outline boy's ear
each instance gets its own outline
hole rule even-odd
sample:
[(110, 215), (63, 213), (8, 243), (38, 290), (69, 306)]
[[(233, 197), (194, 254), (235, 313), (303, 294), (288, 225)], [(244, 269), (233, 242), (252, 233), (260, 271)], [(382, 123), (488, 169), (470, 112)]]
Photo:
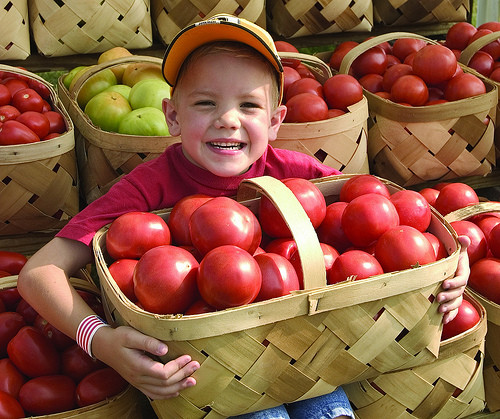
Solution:
[(180, 125), (177, 119), (177, 112), (175, 108), (171, 99), (164, 98), (162, 102), (162, 108), (169, 130), (170, 136), (180, 136)]
[(271, 116), (271, 121), (269, 129), (268, 138), (269, 136), (269, 141), (274, 141), (277, 137), (278, 131), (286, 115), (287, 109), (285, 105), (279, 105)]

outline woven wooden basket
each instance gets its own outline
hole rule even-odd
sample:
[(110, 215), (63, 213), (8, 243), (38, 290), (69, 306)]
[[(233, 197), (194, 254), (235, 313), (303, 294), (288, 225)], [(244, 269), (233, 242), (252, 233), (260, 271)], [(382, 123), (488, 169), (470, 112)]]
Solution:
[(464, 297), (475, 306), (481, 317), (480, 322), (471, 329), (441, 343), (439, 359), (431, 363), (400, 371), (383, 374), (373, 379), (347, 384), (344, 388), (354, 410), (357, 418), (364, 419), (397, 417), (426, 419), (437, 418), (449, 419), (463, 417), (483, 410), (485, 405), (485, 396), (483, 376), (484, 352), (484, 338), (486, 334), (487, 322), (485, 309), (467, 290)]
[[(495, 85), (482, 78), (487, 90), (485, 94), (461, 100), (430, 106), (408, 107), (382, 98), (366, 90), (363, 92), (368, 100), (369, 113), (368, 152), (371, 173), (393, 181), (403, 186), (408, 186), (429, 181), (442, 181), (466, 176), (485, 175), (491, 172), (495, 161), (494, 137), (498, 89)], [(378, 36), (361, 43), (346, 54), (341, 64), (340, 73), (347, 73), (354, 59), (363, 52), (382, 42), (402, 38), (415, 38), (435, 42), (422, 36), (411, 33), (394, 32)], [(486, 126), (483, 122), (488, 115), (490, 119)], [(464, 66), (464, 71), (470, 71)]]
[[(484, 369), (484, 378), (487, 408), (492, 412), (500, 411), (500, 305), (495, 303), (481, 295), (469, 287), (470, 292), (486, 309), (488, 321), (488, 331), (486, 337), (486, 355)], [(474, 215), (492, 212), (500, 212), (500, 203), (496, 202), (481, 202), (478, 204), (461, 209), (448, 214), (445, 218), (451, 222), (453, 221), (467, 219)]]
[(88, 79), (101, 70), (122, 64), (138, 62), (154, 63), (161, 66), (161, 59), (153, 57), (136, 55), (129, 57), (121, 58), (91, 67), (78, 79), (70, 93), (63, 84), (63, 75), (58, 79), (58, 91), (75, 125), (75, 131), (78, 165), (81, 182), (81, 191), (87, 203), (92, 202), (103, 194), (124, 175), (130, 172), (138, 165), (159, 156), (168, 146), (180, 141), (180, 137), (166, 136), (138, 136), (121, 134), (104, 131), (94, 125), (78, 105), (76, 99), (81, 88)]
[(349, 2), (329, 0), (323, 1), (306, 0), (298, 1), (274, 0), (267, 0), (266, 7), (268, 18), (267, 24), (269, 30), (280, 36), (287, 38), (352, 31), (359, 32), (370, 32), (373, 26), (373, 8), (371, 0), (353, 0)]
[[(183, 391), (180, 396), (172, 399), (152, 402), (153, 407), (160, 418), (179, 418), (224, 417), (262, 409), (331, 392), (339, 385), (379, 375), (383, 372), (404, 368), (422, 353), (432, 354), (432, 360), (438, 357), (442, 315), (438, 313), (435, 297), (443, 280), (453, 275), (457, 266), (459, 247), (456, 234), (437, 212), (433, 211), (431, 230), (446, 243), (450, 257), (415, 269), (386, 274), (364, 280), (347, 282), (326, 286), (323, 255), (314, 229), (294, 195), (278, 180), (267, 176), (244, 181), (240, 187), (238, 200), (256, 212), (260, 197), (254, 198), (256, 190), (268, 196), (285, 218), (297, 243), (303, 271), (305, 290), (287, 296), (211, 313), (189, 316), (152, 314), (141, 309), (125, 297), (109, 274), (105, 244), (107, 227), (100, 230), (95, 237), (93, 243), (103, 299), (108, 309), (110, 322), (129, 325), (168, 343), (169, 351), (165, 361), (186, 353), (200, 362), (201, 367), (194, 375), (198, 383), (195, 387)], [(328, 202), (337, 200), (342, 186), (351, 176), (341, 175), (315, 180)], [(386, 180), (389, 189), (393, 192), (402, 188)], [(169, 210), (158, 212), (167, 220)]]
[[(364, 96), (361, 101), (351, 106), (346, 114), (325, 120), (305, 123), (282, 123), (276, 140), (271, 143), (273, 147), (299, 151), (314, 157), (322, 163), (345, 173), (369, 173), (367, 146), (368, 130), (367, 126), (368, 116), (368, 102)], [(302, 63), (308, 67), (315, 76), (317, 80), (323, 84), (332, 74), (330, 67), (318, 57), (306, 54), (280, 52), (281, 58), (289, 58), (300, 59)]]
[(189, 25), (210, 17), (216, 14), (223, 13), (231, 14), (255, 23), (266, 29), (265, 0), (229, 0), (225, 1), (217, 0), (206, 0), (202, 2), (191, 0), (151, 0), (151, 12), (152, 20), (159, 34), (162, 41), (167, 45), (171, 42), (177, 33), (185, 27)]
[(73, 216), (79, 211), (78, 181), (73, 124), (52, 86), (43, 79), (32, 73), (21, 69), (0, 64), (0, 69), (23, 75), (39, 81), (50, 89), (50, 101), (53, 107), (63, 115), (66, 123), (67, 131), (58, 137), (51, 139), (29, 144), (0, 146), (0, 236), (55, 229), (59, 229)]
[(139, 49), (151, 46), (153, 40), (149, 0), (124, 0), (120, 1), (98, 0), (93, 0), (82, 2), (78, 0), (57, 1), (53, 0), (29, 0), (29, 18), (34, 40), (40, 54), (48, 57), (52, 57), (103, 52), (115, 46), (120, 46), (130, 49)]
[(28, 13), (28, 7), (27, 0), (8, 0), (0, 2), (0, 38), (2, 41), (0, 47), (0, 61), (9, 60), (22, 60), (28, 57), (31, 52)]
[(468, 21), (466, 20), (471, 10), (470, 0), (401, 0), (397, 1), (393, 0), (373, 0), (373, 10), (374, 20), (376, 24), (386, 25), (403, 26), (436, 23)]

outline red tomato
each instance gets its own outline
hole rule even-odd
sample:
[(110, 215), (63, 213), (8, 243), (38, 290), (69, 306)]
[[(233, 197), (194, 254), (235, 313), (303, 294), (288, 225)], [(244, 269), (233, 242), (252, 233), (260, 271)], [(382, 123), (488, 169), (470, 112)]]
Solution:
[(328, 118), (333, 118), (337, 117), (346, 113), (345, 111), (338, 109), (328, 109)]
[(492, 56), (488, 53), (483, 51), (477, 51), (471, 58), (468, 64), (468, 67), (472, 68), (478, 72), (486, 77), (490, 75), (493, 69), (494, 60)]
[(0, 357), (5, 357), (7, 353), (7, 348), (8, 344), (13, 337), (27, 324), (23, 317), (19, 313), (8, 311), (5, 312), (0, 313)]
[(438, 237), (433, 234), (429, 232), (423, 232), (424, 236), (428, 239), (432, 246), (433, 246), (436, 257), (436, 260), (439, 260), (448, 256), (448, 253), (444, 244)]
[(500, 259), (494, 258), (483, 258), (472, 265), (470, 269), (470, 273), (468, 281), (469, 286), (483, 296), (496, 304), (500, 304)]
[(0, 251), (0, 270), (8, 272), (13, 275), (17, 275), (27, 261), (27, 257), (21, 253), (10, 251)]
[(14, 120), (21, 114), (19, 110), (13, 106), (11, 105), (2, 105), (4, 106), (0, 106), (0, 122), (4, 123), (5, 122), (9, 120)]
[(62, 373), (70, 377), (77, 383), (84, 378), (84, 377), (92, 372), (105, 367), (105, 364), (98, 360), (91, 357), (80, 347), (76, 343), (63, 351), (61, 356), (62, 364)]
[(193, 212), (199, 207), (212, 198), (210, 196), (202, 194), (193, 194), (180, 199), (173, 207), (170, 213), (168, 222), (173, 242), (177, 245), (192, 245), (189, 229), (189, 220)]
[(2, 84), (0, 84), (0, 106), (8, 105), (10, 104), (11, 96), (10, 90), (4, 85)]
[(32, 326), (24, 326), (10, 341), (7, 346), (7, 350), (9, 357), (16, 367), (24, 374), (30, 377), (36, 377), (46, 375), (58, 374), (60, 370), (60, 355), (52, 342), (37, 329)]
[(16, 312), (22, 315), (25, 320), (27, 324), (33, 324), (38, 314), (34, 309), (26, 300), (22, 299), (21, 299), (18, 304), (16, 308)]
[(391, 90), (391, 98), (394, 102), (401, 103), (406, 103), (412, 106), (422, 106), (427, 102), (429, 94), (426, 83), (419, 77), (415, 75), (405, 75), (398, 78), (393, 84)]
[(323, 98), (323, 87), (321, 83), (315, 79), (309, 78), (301, 78), (290, 85), (287, 90), (286, 97), (286, 101), (290, 100), (290, 98), (300, 93), (311, 93)]
[(383, 268), (385, 273), (402, 270), (424, 265), (435, 261), (436, 257), (434, 249), (428, 239), (418, 230), (410, 226), (401, 225), (392, 228), (383, 233), (377, 241), (375, 248), (375, 256)]
[(361, 84), (364, 89), (374, 93), (381, 91), (383, 91), (383, 76), (380, 74), (375, 74), (371, 73), (365, 75), (359, 79), (360, 84)]
[(400, 64), (401, 62), (398, 58), (391, 54), (387, 54), (387, 69), (392, 66), (396, 64)]
[(5, 392), (0, 391), (0, 419), (12, 419), (23, 418), (26, 416), (24, 411), (20, 403), (13, 397)]
[(493, 228), (500, 223), (500, 218), (496, 216), (485, 216), (475, 220), (472, 218), (469, 219), (469, 221), (473, 222), (482, 230), (485, 237), (489, 246), (490, 247), (491, 247), (489, 243), (490, 241), (490, 233)]
[(432, 87), (428, 88), (428, 90), (429, 94), (428, 103), (432, 101), (441, 100), (443, 100), (444, 96), (444, 92), (440, 89), (436, 87)]
[(348, 238), (355, 246), (364, 247), (368, 246), (375, 241), (387, 230), (399, 224), (399, 217), (396, 209), (389, 198), (375, 193), (365, 194), (353, 199), (346, 207), (343, 213), (341, 222), (343, 230)]
[(21, 297), (17, 289), (17, 287), (12, 287), (14, 288), (8, 288), (1, 290), (0, 291), (0, 298), (3, 302), (5, 306), (6, 310), (13, 311), (17, 310), (16, 309), (17, 305), (21, 299)]
[(81, 380), (76, 389), (76, 397), (77, 405), (81, 407), (97, 403), (120, 393), (128, 387), (127, 381), (120, 376), (114, 369), (107, 367), (93, 372), (88, 375)]
[(0, 390), (10, 395), (15, 398), (17, 398), (21, 387), (24, 383), (26, 381), (25, 378), (8, 358), (3, 358), (5, 359), (0, 359)]
[(198, 298), (196, 290), (196, 277), (199, 264), (192, 254), (186, 250), (172, 245), (165, 245), (155, 247), (144, 254), (139, 261), (134, 271), (134, 290), (138, 300), (145, 310), (155, 313), (164, 314), (172, 314), (183, 313)]
[(446, 46), (451, 49), (456, 49), (461, 50), (465, 49), (468, 44), (472, 36), (477, 32), (477, 28), (469, 22), (460, 22), (451, 26), (448, 30), (446, 36)]
[(288, 259), (281, 255), (273, 253), (262, 253), (254, 257), (260, 268), (262, 279), (262, 283), (258, 294), (255, 301), (261, 301), (287, 295), (292, 291), (300, 289), (299, 280), (293, 265)]
[(50, 133), (58, 133), (60, 134), (65, 132), (66, 130), (66, 125), (65, 121), (63, 117), (60, 112), (54, 111), (47, 111), (49, 112), (44, 112), (44, 114), (47, 118), (49, 120), (50, 126)]
[(492, 31), (493, 32), (500, 31), (500, 22), (494, 21), (491, 21), (483, 23), (477, 27), (478, 30), (483, 29), (488, 29)]
[(359, 280), (384, 273), (384, 272), (380, 264), (374, 256), (362, 250), (348, 250), (338, 256), (334, 263), (332, 268), (327, 276), (327, 280), (328, 284), (333, 284), (351, 279), (354, 280)]
[(118, 259), (111, 264), (108, 269), (111, 275), (124, 295), (132, 302), (136, 302), (137, 298), (134, 292), (133, 277), (134, 269), (138, 262), (138, 259)]
[(299, 64), (296, 68), (297, 72), (301, 75), (301, 78), (310, 78), (315, 79), (315, 75), (312, 72), (308, 67), (301, 63), (299, 63)]
[(383, 76), (383, 87), (385, 91), (390, 92), (392, 86), (397, 79), (404, 75), (409, 75), (413, 74), (413, 67), (407, 64), (399, 63), (401, 64), (396, 64), (387, 69)]
[(106, 237), (106, 248), (110, 256), (115, 260), (125, 258), (138, 259), (147, 251), (157, 246), (170, 244), (171, 240), (170, 232), (167, 223), (157, 214), (146, 212), (133, 211), (121, 215), (112, 222), (108, 230)]
[(316, 229), (319, 241), (331, 245), (341, 253), (345, 251), (348, 248), (352, 246), (352, 244), (346, 236), (341, 224), (342, 215), (347, 204), (347, 202), (339, 201), (327, 205), (325, 218), (318, 228)]
[(52, 111), (52, 107), (50, 103), (45, 100), (44, 100), (42, 113), (49, 112), (47, 111)]
[(76, 385), (70, 377), (63, 375), (49, 375), (34, 378), (25, 383), (22, 387), (19, 394), (19, 401), (26, 412), (35, 415), (45, 415), (63, 412), (76, 408), (75, 395)]
[(360, 78), (367, 74), (373, 73), (382, 75), (385, 71), (387, 67), (387, 59), (386, 52), (380, 46), (376, 46), (369, 49), (361, 54), (353, 61), (352, 66), (352, 70), (356, 78)]
[(345, 202), (349, 202), (361, 195), (369, 193), (374, 193), (379, 194), (388, 198), (390, 197), (390, 193), (385, 183), (375, 176), (368, 174), (360, 174), (352, 177), (343, 184), (340, 191), (339, 200)]
[(490, 77), (493, 80), (497, 82), (500, 82), (500, 67), (497, 67), (491, 72)]
[[(0, 313), (5, 312), (6, 310), (5, 304), (4, 304), (3, 300), (0, 299)], [(4, 271), (0, 271), (0, 278), (2, 277), (1, 274)], [(11, 276), (7, 272), (5, 276)]]
[(283, 69), (283, 81), (284, 79), (283, 86), (284, 94), (286, 97), (286, 93), (289, 86), (294, 82), (300, 79), (301, 79), (301, 75), (298, 72), (298, 71), (293, 68), (289, 66), (284, 66)]
[(17, 91), (12, 97), (11, 104), (15, 107), (22, 113), (28, 111), (42, 112), (43, 108), (43, 98), (33, 89), (28, 88)]
[(431, 206), (435, 206), (435, 202), (439, 194), (439, 190), (432, 188), (424, 188), (419, 191), (419, 192), (426, 200)]
[(443, 325), (441, 340), (445, 340), (458, 335), (470, 329), (480, 322), (480, 318), (479, 314), (474, 306), (468, 301), (464, 299), (458, 309), (458, 312), (456, 316), (452, 321), (447, 323)]
[(335, 49), (330, 57), (329, 62), (330, 67), (336, 70), (339, 70), (343, 59), (348, 52), (353, 48), (360, 44), (355, 41), (346, 41), (339, 44)]
[[(304, 209), (310, 220), (314, 228), (317, 228), (323, 220), (326, 214), (326, 204), (324, 196), (315, 184), (305, 179), (299, 178), (289, 178), (282, 181), (292, 192)], [(291, 237), (290, 230), (276, 208), (268, 198), (264, 196), (260, 200), (259, 217), (262, 229), (266, 234), (272, 237)]]
[(426, 45), (426, 41), (419, 39), (405, 38), (395, 39), (393, 46), (393, 55), (397, 57), (402, 63), (408, 55), (412, 53), (416, 52), (421, 49)]
[(327, 103), (330, 108), (340, 109), (348, 112), (348, 107), (362, 100), (363, 96), (363, 88), (357, 79), (347, 74), (337, 74), (327, 79), (323, 85), (323, 90)]
[[(323, 98), (314, 93), (304, 92), (295, 95), (289, 98), (286, 103), (287, 111), (284, 122), (289, 123), (301, 123), (318, 121), (328, 119), (328, 106)], [(309, 80), (308, 78), (303, 80)]]
[(34, 90), (45, 100), (49, 100), (50, 98), (50, 91), (48, 87), (40, 81), (30, 78), (29, 77), (27, 82), (29, 87)]
[(0, 128), (0, 145), (8, 145), (25, 144), (39, 142), (40, 138), (29, 128), (25, 125), (21, 123), (14, 120), (9, 120), (4, 122)]
[(473, 188), (466, 184), (459, 182), (455, 182), (444, 186), (436, 199), (434, 207), (444, 216), (456, 210), (467, 206), (476, 204), (479, 202), (479, 198)]
[(462, 99), (482, 94), (486, 92), (485, 86), (481, 79), (474, 75), (470, 73), (462, 73), (457, 75), (450, 79), (447, 85), (445, 92), (445, 99), (449, 101), (459, 100)]
[[(286, 41), (280, 40), (274, 42), (277, 51), (280, 52), (280, 51), (285, 52), (292, 52), (296, 53), (299, 52), (297, 48), (292, 44)], [(283, 58), (281, 60), (283, 65), (285, 66), (289, 66), (293, 68), (297, 68), (301, 62), (300, 61), (299, 59)]]
[(426, 231), (430, 224), (431, 218), (431, 212), (429, 204), (423, 196), (418, 192), (410, 190), (400, 190), (390, 196), (391, 201), (395, 206), (399, 216), (400, 224), (411, 226), (422, 232)]
[(50, 125), (49, 121), (45, 115), (39, 112), (31, 111), (26, 111), (17, 117), (15, 120), (22, 123), (32, 130), (39, 138), (43, 138), (49, 134), (50, 129)]
[(25, 89), (29, 87), (26, 81), (20, 79), (16, 77), (11, 77), (3, 80), (2, 83), (3, 84), (8, 87), (11, 93), (11, 96), (15, 96), (14, 95), (17, 91)]
[(415, 75), (419, 76), (421, 78), (428, 84), (437, 84), (448, 80), (455, 74), (457, 63), (456, 57), (450, 49), (437, 43), (436, 45), (426, 45), (415, 54), (412, 67)]
[(52, 325), (51, 323), (46, 322), (41, 330), (43, 334), (53, 343), (58, 351), (63, 351), (67, 348), (73, 345), (75, 342), (72, 338), (68, 336)]
[[(500, 219), (497, 219), (497, 223), (490, 231), (488, 237), (487, 235), (488, 240), (489, 248), (491, 252), (494, 257), (499, 258), (500, 256), (500, 229), (498, 226), (499, 221), (500, 223)], [(490, 217), (493, 218), (497, 218), (495, 217)]]
[(467, 251), (469, 258), (469, 263), (471, 266), (477, 261), (482, 258), (486, 257), (488, 248), (486, 239), (481, 229), (475, 224), (469, 221), (465, 220), (450, 222), (450, 224), (459, 235), (466, 235), (470, 238), (471, 242), (467, 249)]
[(218, 309), (222, 309), (239, 306), (253, 302), (258, 295), (262, 282), (262, 275), (258, 264), (252, 255), (237, 246), (229, 245), (224, 245), (215, 248), (205, 255), (200, 265), (197, 280), (198, 287), (201, 297), (209, 304)]
[(210, 305), (205, 301), (202, 299), (200, 299), (196, 301), (186, 310), (187, 311), (183, 314), (188, 315), (193, 315), (197, 314), (208, 313), (216, 311), (216, 309)]
[(203, 255), (204, 255), (217, 246), (226, 245), (235, 245), (253, 254), (259, 245), (262, 237), (262, 232), (257, 219), (250, 209), (235, 200), (228, 197), (216, 197), (208, 201), (193, 212), (189, 221), (189, 228), (192, 242), (194, 247)]
[[(320, 243), (321, 248), (323, 252), (324, 258), (324, 262), (327, 276), (329, 272), (332, 269), (334, 262), (339, 255), (338, 251), (330, 245), (324, 243)], [(291, 255), (290, 260), (297, 274), (299, 283), (300, 289), (304, 289), (303, 275), (302, 266), (298, 249)]]
[(266, 253), (273, 253), (278, 254), (286, 258), (286, 259), (290, 259), (291, 256), (295, 251), (297, 247), (296, 243), (293, 239), (287, 238), (279, 238), (273, 240), (266, 245), (265, 249)]

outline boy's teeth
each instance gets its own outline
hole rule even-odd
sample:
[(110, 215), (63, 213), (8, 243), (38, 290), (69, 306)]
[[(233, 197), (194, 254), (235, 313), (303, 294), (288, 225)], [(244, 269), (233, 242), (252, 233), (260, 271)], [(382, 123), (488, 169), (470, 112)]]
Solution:
[(242, 146), (242, 144), (237, 142), (230, 142), (232, 143), (224, 142), (211, 142), (212, 146), (217, 148), (232, 149), (240, 149)]

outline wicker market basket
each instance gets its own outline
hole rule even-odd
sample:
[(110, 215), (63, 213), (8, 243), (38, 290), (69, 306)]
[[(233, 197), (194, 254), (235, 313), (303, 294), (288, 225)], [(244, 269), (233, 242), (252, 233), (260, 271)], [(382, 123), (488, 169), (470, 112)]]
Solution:
[[(367, 147), (368, 131), (367, 127), (368, 115), (368, 102), (364, 96), (361, 101), (351, 106), (348, 112), (337, 117), (315, 122), (299, 123), (282, 123), (276, 140), (271, 143), (272, 147), (299, 151), (315, 158), (324, 164), (346, 173), (369, 173)], [(330, 67), (318, 57), (306, 54), (280, 52), (281, 58), (291, 58), (298, 59), (312, 71), (318, 81), (323, 84), (332, 75)]]
[(413, 368), (383, 374), (373, 379), (347, 384), (344, 389), (354, 409), (356, 417), (360, 419), (383, 418), (411, 418), (428, 419), (435, 418), (449, 419), (462, 417), (482, 411), (485, 405), (485, 393), (483, 377), (484, 351), (484, 341), (487, 327), (486, 310), (467, 290), (464, 297), (474, 305), (480, 315), (479, 323), (467, 331), (441, 342), (439, 358), (433, 362)]
[[(144, 417), (143, 413), (145, 404), (147, 407), (147, 398), (134, 387), (130, 386), (119, 394), (110, 398), (94, 404), (64, 412), (39, 416), (29, 416), (43, 419), (65, 419), (69, 418), (94, 419), (100, 419), (105, 416), (111, 419), (140, 419)], [(93, 284), (86, 279), (86, 275), (83, 273), (82, 278), (76, 277), (71, 277), (70, 282), (76, 289), (88, 292), (97, 296), (100, 295), (99, 289)], [(0, 278), (0, 290), (15, 288), (17, 285), (17, 275)]]
[[(364, 93), (368, 100), (369, 113), (368, 152), (371, 173), (393, 181), (403, 186), (408, 186), (429, 181), (442, 181), (466, 176), (483, 175), (490, 173), (495, 162), (494, 136), (498, 90), (495, 85), (482, 78), (486, 88), (486, 94), (437, 105), (412, 107), (398, 104), (365, 90)], [(363, 42), (348, 52), (341, 63), (340, 72), (347, 73), (356, 57), (370, 48), (383, 42), (403, 38), (418, 38), (434, 43), (436, 42), (417, 34), (400, 32), (396, 32), (378, 36)], [(484, 123), (485, 117), (489, 117), (488, 125)], [(464, 71), (470, 71), (464, 66)]]
[[(419, 268), (386, 274), (359, 281), (353, 281), (327, 286), (323, 257), (317, 236), (300, 204), (281, 182), (268, 176), (246, 180), (240, 187), (238, 200), (255, 212), (259, 202), (256, 190), (270, 198), (287, 221), (297, 245), (303, 269), (305, 290), (282, 297), (216, 312), (190, 316), (152, 314), (141, 309), (126, 298), (113, 280), (107, 267), (109, 260), (105, 248), (107, 226), (95, 235), (93, 243), (104, 303), (108, 308), (110, 322), (126, 324), (168, 343), (169, 351), (165, 361), (186, 353), (200, 362), (201, 368), (193, 374), (199, 384), (183, 391), (178, 398), (152, 402), (153, 407), (160, 418), (205, 417), (224, 417), (262, 409), (331, 392), (340, 385), (376, 376), (414, 363), (416, 358), (436, 359), (438, 355), (442, 315), (438, 313), (435, 297), (443, 280), (453, 275), (457, 266), (459, 247), (456, 235), (438, 213), (433, 210), (431, 229), (445, 243), (450, 256)], [(341, 175), (315, 180), (328, 202), (338, 200), (341, 187), (351, 176)], [(389, 189), (393, 192), (402, 188), (386, 180)], [(168, 220), (169, 210), (158, 212)]]
[(18, 60), (27, 58), (31, 54), (29, 25), (28, 14), (28, 7), (27, 0), (8, 0), (0, 2), (0, 38), (2, 42), (0, 46), (0, 61), (9, 60)]
[(82, 2), (78, 0), (57, 1), (53, 0), (28, 0), (30, 25), (37, 48), (40, 54), (48, 57), (52, 57), (103, 52), (115, 46), (119, 46), (131, 49), (140, 49), (150, 47), (153, 40), (149, 0), (124, 0), (120, 1), (94, 0)]
[[(500, 411), (500, 305), (497, 304), (481, 295), (468, 286), (470, 292), (486, 309), (488, 321), (488, 331), (486, 337), (486, 355), (484, 367), (484, 379), (487, 408), (492, 412)], [(500, 212), (500, 202), (489, 202), (485, 201), (478, 204), (463, 208), (446, 215), (446, 219), (451, 222), (453, 221), (467, 219), (474, 215), (492, 212)]]
[(8, 71), (34, 79), (46, 86), (50, 92), (50, 100), (52, 107), (63, 115), (66, 125), (67, 131), (56, 138), (35, 143), (4, 146), (0, 146), (0, 236), (47, 230), (59, 229), (73, 216), (79, 211), (79, 203), (78, 182), (73, 123), (53, 88), (42, 78), (30, 72), (15, 67), (0, 65), (0, 70)]
[(376, 24), (387, 25), (402, 26), (438, 23), (467, 21), (468, 16), (471, 11), (471, 0), (401, 0), (397, 1), (393, 0), (373, 0), (373, 8), (374, 20)]
[(370, 32), (373, 26), (373, 8), (371, 0), (354, 0), (349, 2), (329, 0), (325, 1), (306, 0), (298, 1), (274, 0), (267, 0), (266, 7), (268, 17), (267, 24), (269, 30), (280, 36), (287, 38), (352, 31), (359, 32)]
[(266, 28), (265, 0), (231, 0), (227, 1), (211, 0), (201, 2), (192, 0), (151, 0), (151, 12), (152, 20), (159, 34), (162, 41), (167, 45), (170, 43), (178, 32), (187, 26), (220, 13), (224, 13), (231, 14), (239, 18), (243, 18), (260, 26)]
[(71, 92), (66, 89), (63, 83), (63, 75), (58, 79), (58, 91), (75, 125), (75, 131), (78, 165), (81, 182), (81, 192), (88, 204), (103, 195), (107, 190), (123, 176), (131, 171), (138, 165), (159, 156), (169, 145), (179, 142), (181, 138), (170, 136), (136, 136), (104, 131), (94, 125), (89, 118), (78, 105), (76, 99), (84, 83), (101, 70), (118, 65), (137, 62), (152, 63), (161, 65), (161, 59), (153, 57), (136, 55), (129, 57), (121, 58), (91, 67), (78, 79)]

